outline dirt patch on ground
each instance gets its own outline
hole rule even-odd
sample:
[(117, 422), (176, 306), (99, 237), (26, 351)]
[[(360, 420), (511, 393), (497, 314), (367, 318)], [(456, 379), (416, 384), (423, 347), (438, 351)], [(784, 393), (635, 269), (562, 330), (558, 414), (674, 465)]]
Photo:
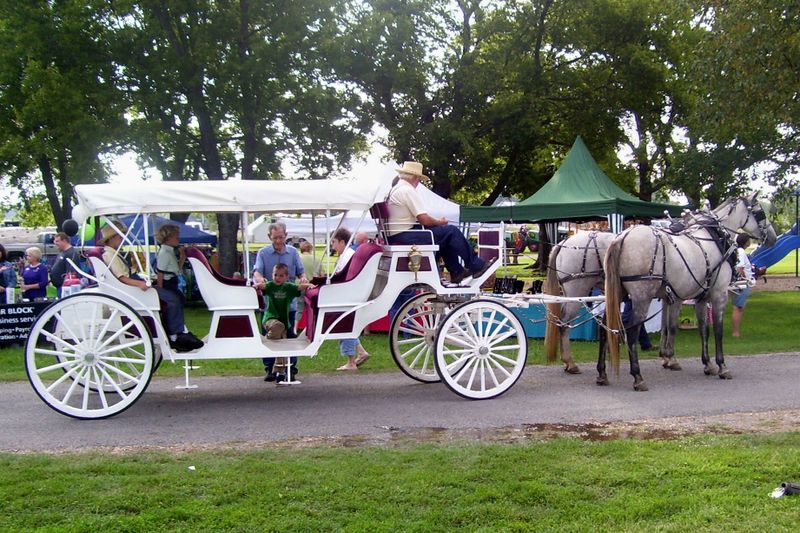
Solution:
[(121, 455), (151, 451), (184, 454), (206, 451), (233, 450), (251, 451), (261, 449), (351, 448), (374, 447), (403, 448), (425, 443), (444, 444), (459, 442), (504, 443), (538, 442), (561, 438), (576, 438), (592, 441), (605, 441), (619, 439), (666, 440), (701, 434), (733, 435), (738, 434), (762, 434), (800, 431), (800, 410), (782, 410), (695, 417), (676, 417), (653, 420), (640, 420), (628, 422), (590, 422), (579, 424), (531, 424), (485, 429), (466, 429), (456, 430), (432, 427), (419, 428), (383, 427), (377, 434), (322, 437), (309, 437), (276, 441), (238, 441), (208, 444), (185, 444), (170, 446), (133, 446), (51, 451), (56, 454), (101, 452)]
[(788, 291), (797, 290), (798, 286), (800, 286), (800, 278), (793, 276), (771, 276), (769, 274), (758, 279), (752, 289), (754, 291)]

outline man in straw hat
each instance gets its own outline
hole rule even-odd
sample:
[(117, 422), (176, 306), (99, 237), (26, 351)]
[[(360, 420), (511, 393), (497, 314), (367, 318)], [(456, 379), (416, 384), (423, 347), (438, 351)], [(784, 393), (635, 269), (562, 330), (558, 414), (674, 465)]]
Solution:
[(493, 261), (487, 262), (479, 258), (463, 234), (444, 217), (436, 218), (429, 215), (422, 199), (415, 189), (420, 182), (429, 179), (423, 173), (422, 163), (406, 160), (401, 168), (397, 169), (399, 179), (390, 192), (387, 200), (389, 216), (389, 243), (399, 245), (430, 244), (430, 235), (426, 232), (412, 230), (427, 229), (433, 234), (434, 243), (439, 246), (439, 252), (450, 275), (451, 282), (458, 283), (470, 276), (477, 278), (484, 274)]
[(101, 239), (105, 247), (103, 258), (109, 269), (123, 284), (140, 288), (144, 291), (151, 288), (157, 291), (159, 298), (166, 306), (163, 319), (165, 329), (169, 338), (170, 344), (177, 352), (184, 352), (202, 348), (204, 343), (188, 330), (184, 323), (183, 306), (179, 296), (175, 292), (156, 286), (151, 286), (144, 280), (133, 276), (130, 266), (123, 259), (119, 251), (124, 240), (122, 235), (127, 234), (127, 228), (120, 225), (114, 226), (107, 224), (101, 228)]

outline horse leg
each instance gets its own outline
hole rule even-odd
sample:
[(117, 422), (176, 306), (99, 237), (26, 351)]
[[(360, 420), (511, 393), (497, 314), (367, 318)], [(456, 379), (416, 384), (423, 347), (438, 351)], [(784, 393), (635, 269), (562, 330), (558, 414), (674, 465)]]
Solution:
[(647, 391), (648, 388), (641, 375), (638, 359), (638, 353), (637, 342), (639, 335), (639, 330), (642, 326), (641, 319), (636, 311), (636, 304), (634, 304), (633, 322), (634, 326), (625, 329), (629, 355), (630, 367), (630, 372), (634, 379), (634, 383), (633, 387), (635, 391)]
[(717, 370), (710, 362), (708, 351), (708, 338), (709, 328), (706, 301), (700, 301), (695, 304), (695, 311), (701, 343), (701, 361), (704, 366), (704, 375), (717, 375)]
[[(570, 328), (566, 326), (559, 326), (561, 353), (561, 358), (565, 366), (564, 372), (571, 374), (580, 374), (581, 370), (574, 361), (571, 353)], [(565, 305), (562, 315), (562, 319), (563, 323), (568, 324), (577, 316), (579, 309), (578, 304), (572, 303)]]
[(581, 370), (574, 361), (571, 352), (571, 342), (569, 338), (570, 332), (569, 328), (565, 327), (560, 327), (561, 348), (561, 357), (562, 361), (565, 365), (564, 372), (571, 374), (580, 374)]
[(609, 380), (607, 376), (605, 363), (607, 342), (607, 333), (604, 327), (599, 327), (599, 340), (597, 368), (598, 376), (596, 380), (597, 385), (601, 386), (605, 386), (609, 385)]
[(732, 379), (732, 374), (727, 368), (724, 361), (723, 346), (723, 321), (725, 304), (716, 300), (712, 306), (712, 316), (714, 328), (715, 340), (715, 359), (716, 363), (719, 368), (719, 374), (720, 379)]
[(662, 322), (660, 348), (660, 355), (663, 360), (662, 367), (678, 372), (682, 368), (674, 354), (675, 339), (677, 332), (678, 319), (680, 311), (680, 303), (676, 302), (668, 305), (664, 300), (662, 311)]

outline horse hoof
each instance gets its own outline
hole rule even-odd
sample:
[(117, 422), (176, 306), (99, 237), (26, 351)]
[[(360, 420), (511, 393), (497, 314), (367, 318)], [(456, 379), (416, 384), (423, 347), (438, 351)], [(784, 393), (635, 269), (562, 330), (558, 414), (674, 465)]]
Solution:
[(712, 367), (708, 366), (707, 365), (704, 369), (704, 374), (708, 376), (716, 375), (717, 374), (717, 370)]
[(681, 371), (682, 369), (681, 365), (676, 361), (666, 361), (662, 366), (667, 369), (674, 371)]
[(571, 365), (573, 366), (569, 366), (565, 367), (564, 371), (569, 374), (581, 374), (582, 372), (578, 366), (576, 365)]
[(596, 384), (599, 386), (608, 386), (610, 383), (607, 377), (598, 377), (596, 380)]
[(641, 381), (643, 382), (635, 383), (633, 387), (635, 391), (642, 392), (650, 390), (644, 381)]
[(728, 380), (732, 379), (732, 375), (730, 371), (728, 370), (726, 370), (718, 374), (720, 379)]

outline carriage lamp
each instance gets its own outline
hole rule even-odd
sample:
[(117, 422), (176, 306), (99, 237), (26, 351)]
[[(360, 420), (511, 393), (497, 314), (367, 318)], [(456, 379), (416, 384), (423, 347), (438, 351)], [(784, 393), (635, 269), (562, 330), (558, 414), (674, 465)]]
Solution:
[(409, 261), (409, 270), (415, 274), (415, 282), (419, 281), (418, 280), (418, 273), (421, 268), (421, 263), (423, 255), (414, 244), (411, 249), (408, 255)]

